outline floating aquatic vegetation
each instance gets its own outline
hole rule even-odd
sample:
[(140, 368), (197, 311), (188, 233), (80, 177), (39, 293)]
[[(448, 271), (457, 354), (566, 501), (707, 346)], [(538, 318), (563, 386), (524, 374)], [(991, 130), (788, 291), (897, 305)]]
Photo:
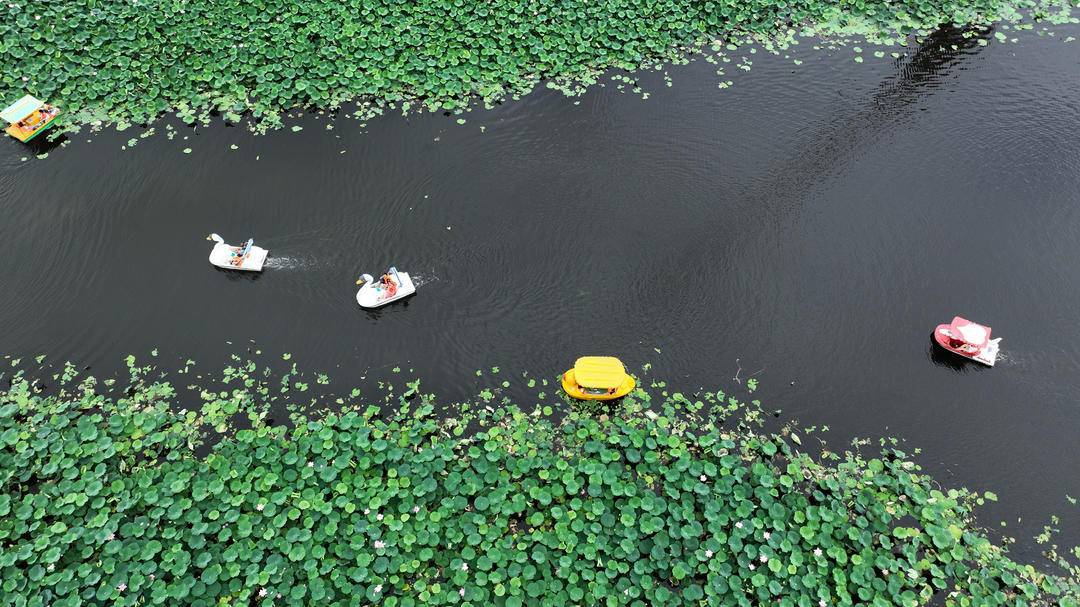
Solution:
[(214, 111), (233, 122), (249, 111), (257, 128), (281, 125), (281, 113), (292, 108), (334, 108), (349, 100), (359, 101), (358, 117), (373, 116), (392, 104), (460, 111), (476, 96), (487, 102), (521, 95), (546, 78), (573, 95), (596, 80), (598, 72), (611, 67), (632, 69), (682, 57), (693, 48), (719, 40), (757, 39), (770, 48), (785, 48), (801, 34), (843, 32), (875, 38), (894, 38), (943, 23), (981, 23), (1001, 17), (1016, 18), (1016, 7), (1031, 8), (1035, 17), (1053, 21), (1069, 20), (1070, 5), (1041, 0), (871, 0), (837, 3), (814, 0), (622, 0), (614, 3), (583, 0), (497, 0), (492, 2), (360, 0), (295, 2), (290, 0), (191, 2), (184, 0), (56, 0), (45, 2), (18, 0), (2, 6), (0, 61), (5, 67), (0, 82), (4, 99), (30, 92), (65, 108), (59, 119), (70, 128), (111, 121), (121, 126), (148, 122), (169, 110), (188, 123), (206, 122)]
[[(280, 379), (236, 357), (216, 387), (205, 377), (197, 410), (178, 409), (178, 390), (129, 358), (131, 387), (111, 392), (68, 366), (54, 380), (62, 386), (46, 396), (39, 382), (18, 372), (0, 394), (0, 575), (5, 604), (348, 605), (488, 604), (493, 605), (925, 605), (936, 599), (948, 605), (1076, 604), (1080, 571), (1051, 549), (1055, 575), (1016, 562), (972, 522), (972, 508), (997, 496), (937, 487), (895, 444), (884, 442), (870, 454), (851, 452), (814, 457), (797, 447), (819, 436), (811, 429), (766, 433), (759, 428), (760, 410), (718, 392), (691, 397), (674, 392), (656, 402), (653, 392), (639, 390), (619, 405), (573, 409), (558, 421), (511, 406), (467, 404), (450, 409), (456, 416), (436, 419), (434, 400), (411, 381), (398, 396), (369, 407), (359, 400), (360, 392), (303, 407), (334, 409), (320, 415), (295, 409), (288, 426), (270, 424), (267, 407), (300, 380), (295, 364)], [(204, 458), (193, 452), (210, 438), (214, 443)]]

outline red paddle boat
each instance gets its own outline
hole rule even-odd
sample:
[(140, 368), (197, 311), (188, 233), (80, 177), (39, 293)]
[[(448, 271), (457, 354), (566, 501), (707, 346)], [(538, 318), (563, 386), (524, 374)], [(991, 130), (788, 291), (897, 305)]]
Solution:
[(950, 324), (942, 324), (937, 326), (934, 332), (934, 338), (937, 344), (946, 350), (967, 358), (990, 366), (994, 365), (998, 354), (1000, 338), (990, 339), (991, 328), (972, 322), (956, 315)]

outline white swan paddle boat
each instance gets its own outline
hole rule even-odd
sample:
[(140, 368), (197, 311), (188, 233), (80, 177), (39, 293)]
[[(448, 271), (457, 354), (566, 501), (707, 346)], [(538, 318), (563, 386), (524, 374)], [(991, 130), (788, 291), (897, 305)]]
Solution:
[(222, 269), (244, 271), (261, 272), (269, 250), (254, 245), (251, 238), (242, 246), (233, 246), (225, 243), (221, 236), (215, 233), (210, 235), (208, 239), (216, 243), (208, 258), (211, 264)]
[(357, 302), (361, 307), (369, 309), (377, 308), (412, 295), (416, 292), (415, 286), (408, 273), (397, 271), (395, 267), (390, 267), (387, 273), (383, 275), (379, 281), (375, 281), (370, 274), (363, 274), (356, 283), (362, 285), (356, 295)]

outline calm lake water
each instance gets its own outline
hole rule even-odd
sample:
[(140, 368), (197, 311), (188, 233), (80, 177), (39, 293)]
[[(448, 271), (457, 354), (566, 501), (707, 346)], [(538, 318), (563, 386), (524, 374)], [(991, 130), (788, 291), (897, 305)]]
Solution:
[[(382, 117), (368, 122), (314, 115), (287, 121), (304, 128), (257, 137), (238, 127), (180, 128), (172, 141), (159, 133), (122, 152), (135, 130), (78, 136), (40, 162), (13, 140), (0, 145), (0, 351), (115, 370), (128, 352), (143, 356), (157, 346), (163, 366), (191, 357), (208, 371), (254, 342), (272, 360), (289, 351), (305, 370), (321, 370), (347, 385), (399, 365), (423, 377), (427, 388), (457, 398), (477, 392), (481, 367), (554, 378), (582, 353), (614, 354), (689, 393), (702, 385), (747, 393), (732, 377), (760, 379), (757, 398), (808, 425), (830, 425), (834, 448), (855, 436), (901, 436), (945, 485), (994, 490), (1004, 502), (984, 510), (987, 526), (1007, 517), (1009, 532), (1026, 541), (1055, 512), (1069, 541), (1080, 539), (1080, 514), (1064, 497), (1080, 493), (1080, 43), (1062, 42), (1080, 29), (1069, 25), (1049, 37), (1026, 31), (1010, 44), (939, 34), (899, 59), (873, 57), (868, 44), (858, 65), (850, 47), (832, 52), (803, 49), (793, 54), (805, 63), (741, 50), (721, 78), (704, 59), (669, 68), (673, 87), (656, 71), (636, 75), (649, 97), (620, 92), (612, 81), (575, 100), (545, 89), (490, 111), (472, 112), (464, 126), (441, 114)], [(990, 370), (933, 353), (929, 332), (956, 314), (989, 324), (1004, 341), (999, 365)], [(357, 308), (354, 280), (392, 264), (418, 278), (417, 296), (374, 313)], [(207, 264), (211, 230), (236, 243), (251, 236), (272, 251), (268, 269), (256, 278), (218, 271)], [(1016, 551), (1030, 558), (1038, 547), (1022, 540)], [(754, 62), (748, 74), (735, 67), (742, 55)]]

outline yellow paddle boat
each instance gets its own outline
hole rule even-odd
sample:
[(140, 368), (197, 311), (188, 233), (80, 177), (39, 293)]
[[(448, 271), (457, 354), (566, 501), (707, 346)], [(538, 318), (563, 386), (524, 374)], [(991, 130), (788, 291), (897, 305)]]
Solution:
[(59, 113), (58, 109), (29, 95), (27, 95), (0, 112), (0, 118), (9, 123), (6, 132), (13, 137), (24, 143), (29, 141), (45, 130), (55, 119)]
[(563, 374), (562, 383), (565, 392), (573, 398), (584, 400), (611, 400), (623, 397), (635, 387), (635, 380), (626, 373), (623, 363), (618, 358), (601, 356), (587, 356), (577, 359), (574, 367)]

